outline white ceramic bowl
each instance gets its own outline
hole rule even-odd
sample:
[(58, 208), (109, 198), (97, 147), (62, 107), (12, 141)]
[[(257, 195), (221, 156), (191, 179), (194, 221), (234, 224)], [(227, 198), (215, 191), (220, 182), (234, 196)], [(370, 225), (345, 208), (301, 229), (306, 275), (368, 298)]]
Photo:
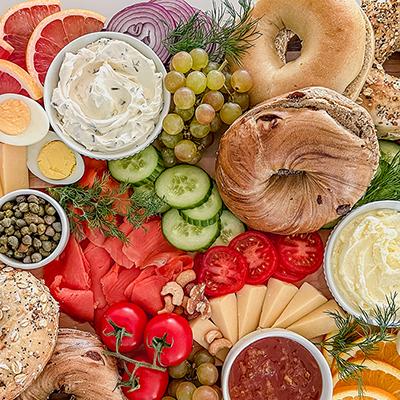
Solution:
[[(337, 286), (336, 282), (333, 275), (331, 260), (337, 238), (339, 237), (342, 231), (354, 218), (371, 211), (383, 209), (391, 209), (400, 211), (400, 201), (378, 201), (376, 202), (372, 202), (355, 209), (339, 222), (331, 233), (325, 249), (324, 260), (324, 271), (326, 280), (330, 291), (339, 305), (350, 314), (357, 316), (361, 315), (360, 310), (354, 308), (340, 291)], [(370, 322), (375, 323), (372, 319)]]
[(0, 209), (7, 201), (14, 200), (17, 196), (24, 195), (28, 196), (31, 195), (35, 195), (42, 198), (52, 205), (56, 210), (59, 216), (62, 227), (61, 238), (57, 247), (48, 257), (37, 263), (25, 264), (19, 261), (10, 258), (0, 253), (0, 262), (12, 267), (15, 268), (27, 270), (31, 270), (43, 267), (55, 259), (62, 253), (66, 246), (70, 235), (70, 228), (68, 219), (66, 213), (58, 202), (50, 196), (37, 190), (25, 189), (15, 191), (11, 192), (0, 198)]
[(95, 159), (108, 160), (115, 160), (128, 157), (138, 153), (150, 145), (158, 136), (162, 130), (162, 121), (169, 112), (171, 99), (171, 95), (164, 87), (163, 92), (163, 107), (158, 121), (154, 130), (143, 144), (124, 148), (113, 152), (101, 152), (88, 150), (87, 148), (64, 133), (58, 114), (51, 101), (54, 89), (57, 87), (59, 80), (59, 72), (65, 57), (66, 53), (70, 52), (74, 53), (92, 43), (102, 38), (106, 38), (124, 41), (136, 49), (146, 57), (154, 61), (157, 71), (162, 73), (164, 77), (167, 73), (164, 65), (154, 51), (148, 46), (139, 40), (127, 34), (112, 32), (98, 32), (85, 35), (75, 40), (70, 43), (60, 51), (53, 61), (47, 73), (44, 88), (44, 104), (52, 127), (58, 136), (70, 147), (75, 151), (81, 154)]
[(222, 388), (224, 400), (231, 400), (229, 393), (229, 376), (234, 362), (243, 350), (253, 343), (266, 338), (278, 337), (292, 340), (302, 345), (305, 349), (309, 351), (316, 361), (320, 369), (322, 377), (322, 392), (320, 400), (332, 400), (333, 382), (331, 372), (328, 364), (322, 354), (316, 346), (308, 340), (301, 336), (293, 332), (283, 329), (275, 329), (265, 329), (256, 331), (242, 338), (230, 351), (224, 363), (222, 371)]

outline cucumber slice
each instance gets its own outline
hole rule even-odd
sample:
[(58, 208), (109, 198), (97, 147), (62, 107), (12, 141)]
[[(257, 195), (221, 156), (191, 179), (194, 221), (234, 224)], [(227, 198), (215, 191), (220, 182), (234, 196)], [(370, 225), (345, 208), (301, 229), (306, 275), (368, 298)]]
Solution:
[(198, 167), (189, 165), (178, 165), (164, 171), (158, 178), (155, 183), (156, 194), (172, 207), (178, 209), (188, 209), (198, 207), (207, 201), (211, 194), (212, 186), (208, 174)]
[(213, 224), (218, 221), (222, 211), (223, 205), (222, 200), (219, 194), (217, 187), (214, 185), (210, 196), (208, 200), (200, 206), (195, 208), (180, 211), (182, 218), (187, 222), (193, 225), (200, 226), (208, 226)]
[(213, 244), (213, 246), (227, 246), (233, 238), (244, 232), (245, 232), (245, 225), (236, 217), (228, 210), (223, 210), (220, 220), (221, 222), (221, 231), (220, 235)]
[(204, 250), (210, 247), (212, 243), (216, 240), (220, 233), (220, 223), (219, 221), (212, 225), (205, 227), (196, 226), (188, 223), (180, 216), (179, 211), (175, 209), (172, 209), (162, 216), (162, 230), (165, 237), (172, 245), (179, 249), (190, 252)]
[(119, 160), (108, 161), (108, 167), (112, 176), (117, 180), (121, 182), (130, 183), (134, 184), (136, 186), (141, 186), (148, 183), (154, 182), (164, 169), (162, 161), (156, 149), (150, 145), (149, 147), (137, 154), (131, 157)]
[(379, 140), (379, 145), (382, 159), (390, 164), (393, 160), (394, 158), (400, 150), (400, 145), (394, 142), (389, 141), (385, 140)]
[[(154, 184), (153, 183), (149, 183), (144, 185), (140, 186), (135, 189), (135, 194), (136, 194), (140, 197), (138, 198), (143, 198), (145, 199), (149, 197), (156, 196), (158, 197), (156, 193), (155, 192)], [(167, 203), (163, 202), (163, 203), (158, 210), (157, 213), (161, 214), (166, 212), (167, 211), (171, 208)], [(160, 202), (162, 201), (160, 198)]]

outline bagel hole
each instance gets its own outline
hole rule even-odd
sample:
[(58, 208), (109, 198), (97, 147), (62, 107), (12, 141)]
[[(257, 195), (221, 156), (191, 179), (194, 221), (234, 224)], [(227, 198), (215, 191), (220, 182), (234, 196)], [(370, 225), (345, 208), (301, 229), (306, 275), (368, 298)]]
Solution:
[(302, 42), (300, 38), (292, 31), (287, 29), (282, 29), (284, 30), (279, 31), (277, 35), (275, 43), (277, 52), (280, 58), (286, 63), (296, 60), (300, 56), (302, 48)]
[(54, 392), (48, 397), (48, 400), (76, 400), (76, 396), (74, 395), (68, 394), (58, 391)]
[(296, 60), (300, 56), (302, 49), (302, 42), (300, 38), (296, 35), (294, 35), (289, 41), (285, 55), (286, 63)]
[(400, 77), (400, 70), (399, 66), (400, 60), (400, 51), (399, 51), (393, 54), (387, 59), (383, 65), (385, 72), (386, 72), (391, 75), (396, 77)]

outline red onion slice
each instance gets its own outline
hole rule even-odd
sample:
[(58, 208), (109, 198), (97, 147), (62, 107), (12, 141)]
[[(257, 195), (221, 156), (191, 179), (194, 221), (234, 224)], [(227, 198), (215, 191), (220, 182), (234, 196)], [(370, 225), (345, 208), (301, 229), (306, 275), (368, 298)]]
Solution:
[(184, 0), (151, 0), (152, 3), (159, 4), (169, 12), (174, 19), (176, 23), (176, 27), (180, 22), (184, 22), (188, 20), (194, 14), (199, 10), (192, 6)]

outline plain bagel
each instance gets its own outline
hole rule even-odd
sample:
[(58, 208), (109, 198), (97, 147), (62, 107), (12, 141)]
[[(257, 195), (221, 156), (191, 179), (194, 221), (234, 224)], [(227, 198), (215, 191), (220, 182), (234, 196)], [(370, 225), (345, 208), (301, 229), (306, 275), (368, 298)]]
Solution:
[[(366, 16), (354, 0), (320, 0), (311, 2), (306, 0), (258, 0), (253, 10), (253, 18), (260, 18), (258, 28), (263, 35), (256, 42), (243, 59), (243, 67), (253, 75), (254, 87), (250, 94), (253, 105), (276, 96), (298, 89), (311, 86), (320, 86), (330, 88), (353, 99), (358, 97), (364, 84), (373, 62), (374, 46), (373, 30)], [(303, 44), (301, 54), (296, 60), (286, 63), (282, 58), (282, 49), (277, 48), (276, 38), (288, 29), (299, 36)]]
[(280, 234), (296, 234), (316, 231), (326, 224), (347, 213), (366, 191), (377, 168), (379, 160), (378, 142), (371, 117), (365, 109), (337, 92), (323, 88), (308, 88), (278, 97), (260, 104), (235, 122), (222, 137), (217, 157), (216, 180), (223, 201), (232, 212), (252, 229)]
[(369, 111), (373, 118), (379, 137), (383, 139), (394, 140), (400, 139), (400, 79), (386, 73), (383, 67), (383, 63), (394, 53), (400, 50), (400, 0), (363, 0), (362, 6), (371, 22), (375, 33), (375, 56), (376, 60), (366, 82), (361, 94), (362, 105)]

